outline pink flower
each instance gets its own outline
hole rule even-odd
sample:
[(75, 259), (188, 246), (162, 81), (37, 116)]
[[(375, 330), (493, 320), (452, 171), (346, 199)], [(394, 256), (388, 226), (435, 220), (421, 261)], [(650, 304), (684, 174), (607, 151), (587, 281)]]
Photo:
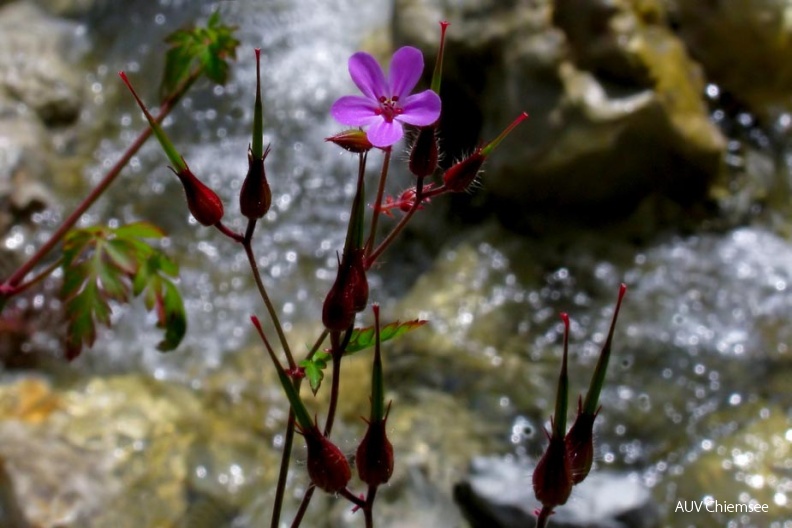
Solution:
[(357, 52), (349, 58), (349, 71), (352, 79), (364, 96), (343, 96), (334, 103), (331, 109), (331, 113), (335, 119), (344, 125), (362, 127), (368, 127), (367, 136), (372, 145), (381, 148), (389, 147), (403, 137), (403, 124), (426, 126), (436, 122), (440, 114), (441, 102), (438, 95), (430, 90), (410, 95), (421, 76), (424, 66), (422, 53), (414, 47), (404, 46), (393, 54), (388, 80), (374, 58), (367, 53)]

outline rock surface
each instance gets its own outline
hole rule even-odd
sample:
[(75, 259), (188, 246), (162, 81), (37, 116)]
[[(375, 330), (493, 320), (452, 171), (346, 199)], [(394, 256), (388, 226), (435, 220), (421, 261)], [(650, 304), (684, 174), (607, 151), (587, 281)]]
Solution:
[(526, 211), (574, 216), (607, 218), (631, 213), (647, 196), (660, 195), (685, 205), (705, 199), (709, 185), (719, 173), (726, 141), (709, 119), (703, 93), (705, 80), (700, 67), (691, 59), (682, 41), (671, 31), (660, 2), (605, 1), (465, 2), (450, 4), (438, 0), (396, 0), (393, 23), (396, 42), (418, 45), (431, 57), (439, 39), (435, 20), (450, 20), (442, 93), (445, 103), (442, 126), (450, 135), (448, 146), (470, 148), (479, 137), (490, 141), (523, 110), (532, 117), (517, 128), (490, 161), (482, 184), (501, 205), (498, 212), (514, 226), (526, 221)]

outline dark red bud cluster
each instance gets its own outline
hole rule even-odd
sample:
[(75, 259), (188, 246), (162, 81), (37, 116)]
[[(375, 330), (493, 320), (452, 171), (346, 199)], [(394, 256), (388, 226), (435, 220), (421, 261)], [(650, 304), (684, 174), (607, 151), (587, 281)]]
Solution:
[(346, 150), (355, 153), (363, 153), (373, 148), (373, 146), (368, 139), (366, 132), (360, 129), (351, 129), (327, 138), (325, 138), (325, 141), (332, 142)]
[(335, 445), (315, 427), (307, 431), (302, 431), (306, 441), (307, 453), (307, 469), (311, 482), (317, 487), (329, 493), (337, 493), (344, 489), (351, 478), (351, 471), (349, 463), (341, 450)]
[(368, 429), (357, 450), (355, 462), (357, 467), (360, 480), (372, 486), (378, 486), (387, 482), (392, 475), (394, 463), (393, 448), (386, 435), (386, 420), (376, 420), (368, 424)]
[(195, 219), (204, 226), (212, 226), (218, 223), (224, 215), (224, 209), (223, 204), (219, 197), (216, 193), (203, 183), (187, 168), (178, 172), (174, 170), (183, 185), (189, 210)]
[(271, 192), (266, 176), (264, 165), (265, 159), (270, 151), (269, 145), (259, 159), (255, 159), (251, 149), (248, 150), (249, 169), (240, 191), (240, 208), (243, 215), (250, 219), (260, 219), (267, 213), (271, 206), (272, 197)]
[(324, 301), (322, 316), (323, 323), (328, 330), (335, 331), (345, 331), (353, 324), (355, 315), (366, 307), (368, 301), (369, 289), (364, 262), (364, 254), (362, 249), (351, 251), (349, 257), (346, 257), (341, 261), (336, 279)]
[(436, 134), (436, 130), (434, 126), (427, 126), (420, 128), (411, 149), (409, 159), (409, 169), (416, 177), (427, 177), (432, 175), (438, 166), (439, 152), (438, 144)]
[(466, 192), (475, 181), (487, 156), (482, 154), (480, 150), (476, 150), (474, 153), (458, 162), (452, 166), (444, 173), (443, 178), (444, 184), (446, 189), (451, 192)]
[(548, 447), (535, 469), (533, 476), (533, 486), (536, 498), (544, 507), (551, 508), (565, 504), (569, 497), (573, 486), (570, 459), (567, 454), (564, 438), (552, 436)]

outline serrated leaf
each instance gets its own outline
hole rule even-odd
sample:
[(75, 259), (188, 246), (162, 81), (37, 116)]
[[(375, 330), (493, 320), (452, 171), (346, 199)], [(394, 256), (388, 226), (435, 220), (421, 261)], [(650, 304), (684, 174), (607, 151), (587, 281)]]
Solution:
[(297, 364), (304, 369), (305, 375), (309, 382), (309, 384), (314, 395), (316, 395), (321, 385), (321, 383), (324, 377), (324, 370), (327, 366), (327, 361), (331, 358), (330, 354), (322, 351), (319, 351), (310, 359), (303, 360)]
[(165, 68), (160, 88), (160, 95), (163, 100), (171, 96), (198, 70), (215, 83), (226, 84), (228, 76), (228, 60), (234, 60), (239, 42), (233, 35), (235, 27), (222, 25), (219, 14), (215, 12), (210, 17), (205, 28), (191, 28), (178, 30), (167, 37), (166, 41), (171, 47), (166, 53)]
[(109, 301), (128, 302), (131, 293), (136, 296), (144, 292), (144, 302), (147, 308), (156, 312), (157, 326), (165, 330), (165, 336), (158, 346), (161, 351), (172, 350), (180, 343), (186, 331), (186, 320), (183, 303), (177, 288), (166, 276), (177, 277), (179, 267), (158, 249), (146, 242), (143, 238), (162, 238), (165, 234), (155, 226), (143, 222), (114, 228), (96, 227), (72, 230), (65, 238), (64, 250), (69, 256), (62, 261), (64, 277), (61, 293), (68, 318), (67, 355), (70, 359), (78, 356), (84, 346), (91, 346), (96, 339), (96, 325), (110, 326), (112, 312)]
[[(369, 327), (354, 329), (348, 345), (345, 350), (345, 355), (349, 355), (373, 346), (376, 341), (376, 334), (374, 325)], [(380, 330), (380, 341), (384, 342), (400, 336), (409, 331), (419, 328), (427, 323), (427, 321), (417, 319), (405, 322), (396, 321), (383, 326)]]

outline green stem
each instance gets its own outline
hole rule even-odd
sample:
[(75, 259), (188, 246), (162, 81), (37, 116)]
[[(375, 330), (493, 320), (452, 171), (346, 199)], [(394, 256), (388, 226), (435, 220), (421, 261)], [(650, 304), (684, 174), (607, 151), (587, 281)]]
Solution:
[(382, 201), (391, 157), (392, 150), (389, 146), (385, 151), (376, 198), (373, 207), (373, 213), (369, 237), (366, 243), (366, 260), (370, 260), (370, 255), (373, 249), (378, 220), (380, 215)]
[[(121, 157), (108, 171), (100, 182), (89, 193), (68, 217), (61, 224), (44, 244), (0, 286), (3, 291), (3, 295), (9, 297), (18, 293), (16, 288), (24, 278), (44, 257), (50, 253), (82, 216), (110, 186), (133, 157), (153, 133), (151, 127), (146, 127), (124, 153)], [(178, 101), (201, 74), (201, 69), (194, 71), (190, 77), (167, 99), (161, 104), (158, 115), (153, 120), (158, 123), (162, 122), (173, 109)]]
[[(281, 514), (289, 468), (295, 430), (295, 416), (293, 410), (290, 409), (286, 431), (284, 437), (283, 449), (275, 495), (273, 503), (273, 510), (271, 522), (271, 528), (279, 528)], [(299, 384), (295, 382), (295, 387), (299, 392)], [(310, 491), (315, 488), (311, 486), (308, 491)]]

